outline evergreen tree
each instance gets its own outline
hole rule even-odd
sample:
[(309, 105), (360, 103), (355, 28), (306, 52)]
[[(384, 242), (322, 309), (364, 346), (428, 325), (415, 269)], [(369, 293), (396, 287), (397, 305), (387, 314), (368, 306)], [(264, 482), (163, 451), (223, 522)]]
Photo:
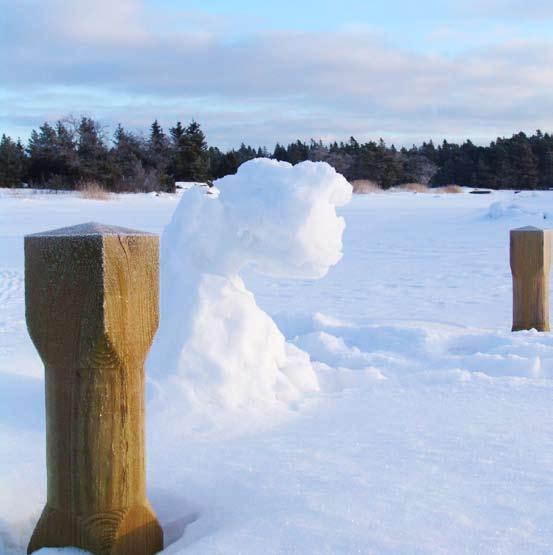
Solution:
[(156, 119), (152, 124), (150, 130), (150, 135), (147, 144), (147, 156), (148, 166), (153, 169), (161, 190), (168, 192), (174, 192), (174, 181), (169, 174), (169, 168), (171, 153), (170, 142)]
[(185, 154), (186, 148), (186, 131), (179, 120), (175, 126), (175, 127), (170, 128), (171, 146), (171, 156), (169, 166), (169, 173), (175, 181), (186, 181), (188, 172), (186, 156)]
[(548, 134), (543, 134), (541, 130), (537, 130), (535, 136), (530, 138), (530, 142), (532, 150), (537, 159), (539, 180), (538, 186), (543, 189), (545, 189), (553, 187), (553, 142)]
[(74, 182), (78, 175), (79, 165), (79, 160), (77, 152), (74, 133), (62, 122), (58, 121), (55, 128), (56, 134), (55, 144), (56, 148), (55, 155), (57, 159), (57, 172), (65, 178), (65, 183), (68, 185)]
[(536, 157), (533, 152), (527, 137), (524, 133), (518, 133), (513, 139), (511, 153), (511, 164), (515, 169), (515, 178), (516, 182), (515, 187), (523, 189), (533, 189), (537, 187), (539, 183), (538, 162)]
[(131, 190), (148, 190), (144, 182), (146, 171), (144, 167), (144, 163), (146, 156), (143, 141), (132, 133), (125, 131), (120, 123), (116, 128), (113, 141), (114, 145), (111, 151), (111, 179), (112, 187), (116, 190), (126, 191)]
[(170, 130), (172, 147), (172, 158), (170, 166), (170, 173), (175, 181), (189, 181), (206, 182), (210, 177), (210, 170), (209, 165), (210, 159), (204, 134), (198, 122), (192, 121), (185, 129), (180, 122)]
[(237, 171), (240, 164), (235, 150), (231, 150), (223, 154), (217, 147), (210, 147), (208, 151), (210, 166), (211, 177), (214, 179), (218, 179), (227, 175), (235, 174)]
[(24, 149), (20, 141), (15, 142), (4, 134), (0, 140), (0, 187), (16, 187), (21, 186), (25, 176), (27, 162)]
[(193, 120), (186, 129), (186, 141), (187, 147), (185, 151), (189, 169), (189, 181), (206, 182), (209, 178), (209, 159), (207, 151), (207, 145), (204, 134), (199, 124)]
[(100, 124), (89, 117), (82, 117), (79, 124), (77, 132), (78, 137), (77, 144), (77, 151), (79, 159), (79, 174), (81, 179), (86, 180), (96, 180), (103, 184), (109, 183), (111, 176), (111, 170), (108, 159), (108, 150), (105, 144)]
[(289, 145), (287, 149), (287, 161), (294, 164), (307, 160), (309, 156), (309, 146), (298, 139), (296, 142)]
[(40, 127), (38, 132), (34, 130), (32, 131), (28, 145), (29, 163), (29, 176), (34, 185), (39, 187), (52, 186), (50, 182), (53, 176), (58, 175), (59, 163), (56, 150), (56, 133), (53, 127), (46, 122)]
[(255, 149), (242, 143), (239, 149), (235, 153), (239, 165), (240, 165), (249, 160), (253, 159), (257, 157), (257, 153)]
[(167, 162), (170, 152), (170, 143), (162, 128), (156, 119), (151, 126), (149, 139), (147, 144), (148, 160), (153, 167), (159, 168), (163, 166), (167, 167)]
[(497, 188), (507, 188), (514, 187), (513, 170), (512, 172), (508, 149), (505, 145), (503, 140), (498, 139), (496, 143), (492, 143), (490, 150), (491, 170), (495, 176)]
[(275, 159), (279, 161), (289, 161), (288, 156), (287, 149), (283, 146), (282, 146), (278, 143), (277, 143), (273, 152), (273, 153), (272, 157)]

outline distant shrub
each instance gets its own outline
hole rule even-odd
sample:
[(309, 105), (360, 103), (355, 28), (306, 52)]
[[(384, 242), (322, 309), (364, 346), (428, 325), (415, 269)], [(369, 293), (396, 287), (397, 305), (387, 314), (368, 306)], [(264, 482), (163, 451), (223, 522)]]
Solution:
[(382, 192), (382, 189), (378, 183), (374, 181), (366, 179), (358, 179), (351, 182), (353, 189), (353, 194), (367, 194), (371, 193)]
[(118, 193), (145, 193), (158, 191), (171, 192), (175, 192), (175, 181), (163, 171), (159, 171), (152, 168), (145, 169), (141, 163), (137, 161), (127, 176), (117, 176), (112, 180), (111, 191)]
[(109, 200), (110, 195), (103, 185), (96, 181), (92, 180), (83, 180), (77, 183), (76, 190), (78, 191), (81, 198), (93, 200)]
[(420, 183), (404, 183), (406, 184), (401, 184), (395, 188), (396, 190), (413, 192), (420, 193), (427, 193), (429, 192), (429, 188), (425, 185)]
[(439, 193), (452, 194), (456, 194), (463, 193), (463, 188), (457, 185), (451, 184), (452, 185), (448, 185), (441, 187), (435, 188), (435, 192)]

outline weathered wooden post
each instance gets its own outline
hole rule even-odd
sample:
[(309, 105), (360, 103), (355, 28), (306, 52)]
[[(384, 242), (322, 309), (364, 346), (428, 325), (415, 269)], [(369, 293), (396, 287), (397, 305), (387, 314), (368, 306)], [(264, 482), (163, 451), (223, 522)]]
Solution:
[(144, 446), (144, 361), (158, 325), (159, 255), (158, 236), (146, 233), (91, 223), (32, 235), (25, 238), (26, 319), (31, 337), (45, 365), (47, 465), (47, 502), (28, 546), (28, 554), (44, 547), (76, 546), (98, 555), (151, 555), (163, 549), (162, 530), (146, 497)]
[(551, 258), (551, 231), (532, 227), (524, 227), (510, 231), (510, 262), (513, 279), (513, 322), (512, 331), (526, 330), (534, 328), (539, 331), (549, 331), (549, 289)]

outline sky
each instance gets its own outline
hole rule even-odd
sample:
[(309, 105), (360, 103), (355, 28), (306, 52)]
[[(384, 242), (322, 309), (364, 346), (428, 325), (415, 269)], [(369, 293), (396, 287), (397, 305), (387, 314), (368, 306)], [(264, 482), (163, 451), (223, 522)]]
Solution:
[(202, 125), (209, 143), (226, 149), (243, 143), (269, 146), (298, 139), (346, 140), (352, 135), (361, 140), (385, 138), (386, 142), (407, 146), (427, 140), (471, 140), (482, 143), (523, 130), (553, 131), (553, 3), (549, 0), (418, 0), (341, 0), (260, 2), (247, 0), (0, 0), (0, 132), (26, 140), (31, 130), (45, 121), (80, 115), (94, 116), (111, 132), (119, 122), (131, 130), (145, 133), (155, 118), (166, 128), (195, 119)]

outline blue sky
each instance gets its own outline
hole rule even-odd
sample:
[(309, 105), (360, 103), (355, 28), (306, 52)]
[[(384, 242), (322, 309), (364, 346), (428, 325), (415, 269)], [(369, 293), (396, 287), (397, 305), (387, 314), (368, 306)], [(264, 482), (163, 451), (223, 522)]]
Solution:
[(165, 127), (194, 118), (201, 123), (211, 144), (228, 147), (244, 142), (269, 146), (297, 138), (346, 139), (352, 134), (361, 139), (382, 137), (389, 142), (408, 145), (428, 138), (458, 140), (470, 137), (479, 143), (520, 130), (553, 129), (553, 2), (533, 0), (530, 8), (523, 0), (377, 1), (344, 0), (315, 2), (283, 0), (278, 2), (142, 0), (0, 0), (0, 67), (5, 68), (0, 83), (0, 131), (25, 140), (33, 126), (71, 114), (96, 116), (111, 131), (119, 121), (140, 132), (157, 117)]
[[(282, 0), (277, 3), (242, 0), (230, 2), (226, 0), (186, 1), (186, 6), (192, 9), (226, 17), (238, 15), (256, 19), (266, 28), (295, 29), (314, 31), (331, 30), (341, 26), (358, 25), (372, 26), (399, 38), (408, 35), (414, 38), (441, 26), (447, 27), (468, 26), (475, 24), (485, 24), (493, 26), (501, 22), (511, 23), (515, 20), (520, 30), (533, 33), (535, 21), (540, 21), (544, 13), (548, 13), (549, 9), (546, 3), (539, 0), (531, 7), (523, 6), (522, 2), (466, 2), (427, 0), (417, 2), (410, 0), (376, 0), (304, 1)], [(181, 7), (185, 4), (176, 0), (152, 1), (151, 6), (161, 6)], [(520, 12), (525, 11), (527, 15), (521, 18)], [(552, 27), (545, 22), (544, 27)]]

